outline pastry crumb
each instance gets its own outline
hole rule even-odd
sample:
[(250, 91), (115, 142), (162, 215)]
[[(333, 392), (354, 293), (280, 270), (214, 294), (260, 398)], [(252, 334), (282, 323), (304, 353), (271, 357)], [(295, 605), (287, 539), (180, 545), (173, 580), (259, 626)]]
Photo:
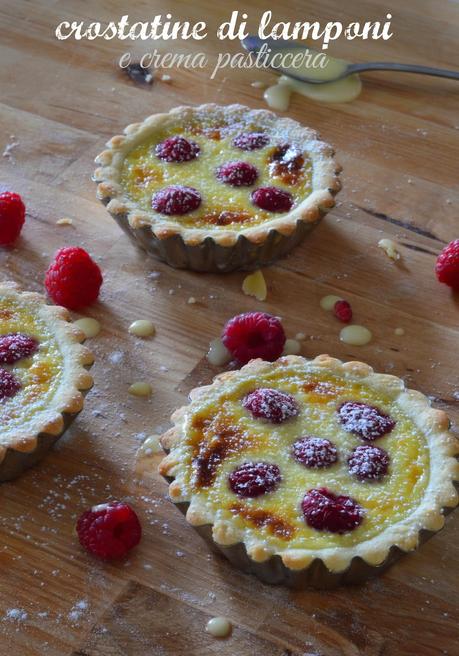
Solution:
[(266, 300), (267, 296), (267, 288), (265, 279), (261, 270), (257, 270), (244, 278), (242, 286), (243, 293), (246, 295), (255, 297), (257, 300), (262, 301)]
[(56, 223), (58, 225), (71, 225), (73, 224), (73, 220), (72, 219), (67, 217), (63, 217), (63, 218), (57, 220)]
[(388, 257), (394, 261), (400, 260), (400, 253), (398, 249), (398, 244), (391, 239), (383, 238), (378, 243), (378, 247), (382, 249), (386, 253), (387, 257)]
[(197, 302), (195, 297), (191, 296), (190, 296), (187, 301), (188, 304), (196, 304), (196, 302)]

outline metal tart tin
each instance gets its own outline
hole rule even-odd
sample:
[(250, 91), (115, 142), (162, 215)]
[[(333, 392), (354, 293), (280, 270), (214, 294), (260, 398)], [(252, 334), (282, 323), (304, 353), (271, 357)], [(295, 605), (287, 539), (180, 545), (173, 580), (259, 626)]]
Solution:
[[(255, 576), (264, 583), (272, 585), (282, 585), (295, 589), (304, 589), (310, 587), (323, 590), (336, 588), (342, 585), (355, 584), (361, 584), (384, 573), (393, 563), (406, 553), (395, 545), (390, 548), (387, 558), (378, 566), (371, 565), (359, 557), (355, 557), (347, 568), (340, 572), (331, 572), (320, 559), (316, 559), (308, 566), (301, 570), (293, 570), (285, 566), (280, 556), (276, 555), (263, 562), (256, 562), (249, 556), (243, 543), (239, 543), (228, 546), (222, 546), (215, 542), (212, 536), (212, 525), (192, 526), (207, 543), (212, 551), (217, 554), (222, 555), (238, 569), (244, 572)], [(419, 531), (419, 547), (436, 533), (432, 531), (423, 530)], [(173, 504), (185, 515), (189, 506), (187, 501)], [(443, 514), (448, 515), (453, 509), (446, 507)], [(168, 483), (172, 482), (172, 477), (164, 477)]]
[[(204, 241), (197, 245), (187, 245), (179, 234), (160, 240), (153, 232), (149, 226), (134, 228), (130, 225), (126, 213), (116, 214), (110, 214), (134, 244), (175, 268), (192, 270), (200, 272), (209, 272), (224, 273), (236, 270), (252, 270), (271, 264), (288, 253), (299, 244), (314, 227), (318, 224), (325, 214), (326, 210), (320, 210), (320, 215), (316, 221), (308, 222), (298, 221), (296, 228), (292, 234), (287, 236), (282, 234), (275, 230), (271, 230), (266, 240), (259, 244), (252, 243), (242, 235), (233, 246), (223, 246), (216, 243), (211, 237), (207, 237)], [(103, 204), (107, 205), (110, 199), (102, 199)]]
[[(64, 424), (62, 431), (56, 435), (52, 435), (45, 433), (40, 433), (37, 438), (36, 446), (32, 451), (26, 452), (20, 451), (10, 448), (8, 448), (4, 457), (0, 464), (0, 482), (5, 482), (16, 478), (22, 473), (39, 462), (51, 448), (63, 435), (80, 412), (75, 413), (62, 413)], [(84, 397), (89, 390), (82, 390), (81, 392)], [(85, 366), (88, 371), (92, 365)]]

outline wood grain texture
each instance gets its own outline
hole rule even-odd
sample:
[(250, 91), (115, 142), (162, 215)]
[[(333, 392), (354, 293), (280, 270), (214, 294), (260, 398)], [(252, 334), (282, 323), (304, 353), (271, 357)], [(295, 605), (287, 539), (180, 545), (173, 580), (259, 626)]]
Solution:
[[(129, 46), (118, 41), (57, 42), (52, 31), (61, 20), (111, 20), (129, 12), (131, 20), (148, 20), (151, 15), (168, 12), (183, 20), (207, 20), (210, 34), (238, 3), (166, 1), (123, 3), (119, 0), (98, 2), (2, 0), (0, 7), (1, 151), (15, 134), (18, 144), (0, 163), (0, 189), (21, 192), (28, 209), (26, 228), (14, 249), (0, 251), (1, 275), (41, 292), (44, 272), (55, 248), (78, 244), (90, 250), (105, 272), (102, 299), (87, 312), (101, 321), (102, 333), (89, 344), (96, 354), (94, 389), (88, 394), (84, 412), (46, 460), (19, 480), (0, 486), (0, 654), (25, 656), (230, 654), (278, 656), (430, 656), (459, 654), (459, 513), (452, 513), (444, 530), (415, 553), (400, 560), (386, 575), (360, 588), (296, 592), (266, 586), (236, 571), (209, 550), (165, 497), (165, 483), (154, 473), (147, 485), (134, 482), (134, 454), (143, 438), (168, 426), (170, 412), (183, 402), (190, 387), (209, 381), (216, 372), (202, 357), (229, 315), (258, 308), (282, 316), (289, 337), (304, 331), (303, 355), (330, 353), (344, 359), (365, 359), (377, 370), (398, 374), (448, 412), (455, 426), (459, 418), (458, 379), (459, 361), (458, 298), (436, 282), (433, 270), (436, 255), (447, 241), (458, 237), (458, 190), (457, 185), (459, 96), (454, 82), (416, 76), (365, 75), (362, 97), (348, 105), (319, 105), (295, 96), (288, 115), (314, 127), (336, 147), (343, 168), (344, 188), (332, 213), (292, 255), (265, 271), (269, 292), (264, 304), (241, 294), (243, 274), (205, 275), (173, 270), (135, 250), (95, 198), (92, 161), (107, 139), (128, 124), (178, 104), (237, 101), (253, 107), (263, 106), (261, 91), (250, 86), (252, 80), (274, 80), (269, 72), (229, 71), (210, 82), (209, 71), (172, 71), (169, 85), (158, 80), (150, 87), (138, 87), (116, 68), (116, 60)], [(388, 42), (339, 41), (330, 52), (357, 61), (384, 59), (449, 67), (457, 60), (458, 4), (444, 0), (388, 1), (383, 6), (375, 0), (303, 2), (286, 0), (274, 8), (275, 20), (377, 20), (392, 12), (395, 36)], [(140, 546), (124, 564), (99, 564), (80, 550), (73, 529), (77, 517), (87, 506), (111, 498), (128, 499), (138, 511), (145, 530)], [(365, 347), (350, 347), (338, 342), (339, 324), (318, 306), (321, 297), (332, 292), (350, 300), (356, 321), (371, 328), (375, 339)], [(226, 615), (235, 624), (231, 638), (222, 641), (208, 637), (203, 628), (212, 615)], [(140, 341), (126, 332), (130, 322), (139, 318), (152, 318), (158, 331), (155, 339)], [(383, 235), (401, 243), (402, 260), (394, 265), (376, 245)], [(155, 390), (151, 400), (135, 399), (126, 393), (131, 382), (149, 379)], [(204, 44), (187, 42), (186, 49), (207, 51), (212, 58), (223, 46), (211, 35)], [(267, 3), (256, 0), (244, 6), (254, 27)], [(135, 44), (135, 52), (170, 48), (163, 44)], [(71, 227), (55, 225), (64, 216), (73, 219)], [(403, 337), (394, 336), (396, 326), (406, 329)], [(227, 43), (223, 48), (236, 53), (237, 44)]]

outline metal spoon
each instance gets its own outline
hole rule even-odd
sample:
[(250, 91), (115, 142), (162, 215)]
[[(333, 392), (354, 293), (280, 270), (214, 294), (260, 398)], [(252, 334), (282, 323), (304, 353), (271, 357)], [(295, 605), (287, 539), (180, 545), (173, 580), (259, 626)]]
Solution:
[[(335, 77), (325, 79), (309, 78), (305, 74), (293, 73), (291, 68), (285, 69), (281, 67), (271, 67), (276, 71), (281, 72), (296, 80), (313, 84), (322, 84), (337, 81), (356, 73), (373, 70), (387, 70), (399, 72), (405, 72), (442, 77), (459, 80), (459, 72), (449, 70), (417, 65), (393, 63), (394, 62), (370, 62), (358, 64), (348, 63), (342, 72)], [(241, 41), (243, 47), (249, 52), (256, 54), (265, 43), (270, 48), (274, 50), (293, 49), (306, 49), (314, 53), (319, 53), (304, 44), (283, 40), (268, 39), (264, 40), (254, 35), (250, 35)]]

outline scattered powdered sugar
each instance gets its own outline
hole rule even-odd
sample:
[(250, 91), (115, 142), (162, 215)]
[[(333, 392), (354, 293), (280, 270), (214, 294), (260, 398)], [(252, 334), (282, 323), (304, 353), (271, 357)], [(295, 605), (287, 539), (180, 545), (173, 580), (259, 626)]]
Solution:
[(86, 599), (82, 599), (77, 601), (74, 605), (69, 612), (67, 616), (69, 620), (73, 623), (79, 622), (84, 615), (89, 609), (89, 604)]
[(28, 613), (24, 609), (20, 608), (9, 608), (6, 612), (4, 618), (11, 621), (18, 622), (25, 622), (28, 618)]

